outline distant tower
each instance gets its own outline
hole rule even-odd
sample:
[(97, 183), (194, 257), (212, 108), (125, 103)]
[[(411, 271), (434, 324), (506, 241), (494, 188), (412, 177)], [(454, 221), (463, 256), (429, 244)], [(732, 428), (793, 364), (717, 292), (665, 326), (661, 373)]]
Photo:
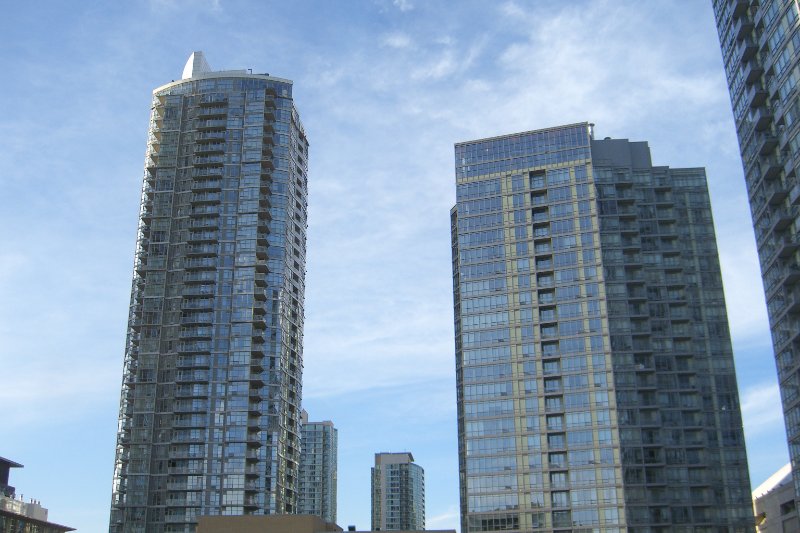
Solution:
[(320, 517), (329, 523), (336, 523), (337, 515), (337, 476), (338, 432), (331, 421), (309, 422), (307, 413), (302, 411), (302, 430), (298, 514), (310, 514)]
[(372, 469), (372, 530), (425, 530), (424, 470), (415, 463), (411, 453), (402, 453), (375, 453), (375, 465)]
[(593, 140), (592, 124), (582, 123), (459, 143), (455, 147), (457, 202), (451, 214), (462, 533), (496, 531), (595, 531), (604, 532), (751, 531), (753, 524), (743, 430), (717, 250), (704, 169), (652, 166), (648, 144), (621, 139)]
[(110, 525), (111, 532), (189, 532), (201, 515), (259, 515), (297, 512), (300, 451), (300, 420), (306, 231), (308, 143), (292, 98), (292, 81), (241, 70), (212, 72), (200, 51), (188, 60), (182, 79), (154, 89), (148, 137), (123, 373)]

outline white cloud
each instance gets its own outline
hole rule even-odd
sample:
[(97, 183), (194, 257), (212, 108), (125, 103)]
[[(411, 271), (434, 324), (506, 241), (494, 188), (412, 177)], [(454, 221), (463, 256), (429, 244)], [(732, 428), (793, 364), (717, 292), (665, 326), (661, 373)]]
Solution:
[(173, 11), (179, 11), (188, 9), (192, 10), (201, 9), (207, 9), (218, 14), (222, 12), (222, 4), (221, 0), (203, 0), (199, 1), (195, 0), (150, 0), (151, 8), (157, 11), (165, 9)]
[(87, 412), (107, 404), (105, 400), (118, 395), (121, 378), (121, 358), (115, 358), (115, 363), (76, 359), (59, 363), (43, 354), (39, 356), (15, 359), (5, 356), (0, 359), (0, 367), (14, 370), (12, 379), (4, 379), (0, 391), (0, 402), (3, 406), (3, 417), (6, 428), (35, 428), (55, 420), (61, 423), (82, 418)]
[(749, 227), (745, 224), (739, 233), (731, 231), (720, 231), (720, 260), (724, 284), (726, 291), (726, 305), (732, 335), (736, 341), (747, 342), (755, 338), (762, 338), (769, 334), (769, 327), (760, 270), (752, 234)]
[(458, 505), (452, 505), (432, 516), (426, 517), (426, 527), (429, 529), (451, 529), (455, 527), (455, 525), (460, 523), (460, 510)]
[(402, 12), (406, 12), (411, 11), (414, 7), (410, 0), (393, 0), (393, 5), (398, 8)]
[[(779, 388), (777, 383), (759, 383), (744, 388), (740, 400), (745, 432), (748, 435), (766, 432), (770, 428), (774, 430), (782, 429), (783, 419)], [(746, 380), (746, 376), (740, 376), (740, 380)]]
[(400, 32), (393, 32), (395, 33), (388, 34), (383, 37), (382, 42), (385, 46), (392, 48), (401, 49), (409, 48), (412, 44), (412, 40), (408, 34)]

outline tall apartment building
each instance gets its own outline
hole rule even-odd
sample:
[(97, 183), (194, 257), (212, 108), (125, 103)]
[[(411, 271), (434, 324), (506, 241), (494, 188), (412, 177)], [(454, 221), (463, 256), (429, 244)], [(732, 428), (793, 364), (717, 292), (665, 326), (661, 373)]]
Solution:
[(241, 70), (212, 72), (200, 52), (193, 53), (181, 79), (154, 89), (143, 182), (120, 406), (110, 526), (112, 532), (145, 532), (194, 531), (199, 516), (294, 513), (297, 505), (300, 452), (300, 420), (307, 197), (307, 140), (293, 101), (291, 81)]
[(414, 463), (414, 459), (411, 453), (375, 453), (375, 466), (371, 470), (372, 499), (371, 526), (373, 530), (392, 530), (413, 531), (425, 529), (425, 507), (424, 474), (423, 468)]
[(643, 532), (751, 531), (753, 522), (747, 464), (731, 345), (705, 173), (703, 168), (674, 169), (652, 166), (648, 143), (623, 140), (593, 140), (592, 124), (583, 123), (455, 144), (457, 204), (451, 211), (456, 345), (459, 453), (462, 533), (482, 531), (548, 531)]
[(301, 449), (299, 492), (298, 514), (308, 514), (317, 516), (329, 523), (336, 523), (337, 513), (337, 489), (338, 431), (331, 421), (309, 422), (307, 413), (302, 411)]
[(800, 495), (800, 254), (800, 187), (795, 166), (800, 166), (800, 97), (797, 86), (800, 76), (800, 40), (798, 6), (794, 0), (737, 1), (731, 0), (714, 0), (714, 9), (742, 158), (765, 293), (778, 375), (796, 494)]

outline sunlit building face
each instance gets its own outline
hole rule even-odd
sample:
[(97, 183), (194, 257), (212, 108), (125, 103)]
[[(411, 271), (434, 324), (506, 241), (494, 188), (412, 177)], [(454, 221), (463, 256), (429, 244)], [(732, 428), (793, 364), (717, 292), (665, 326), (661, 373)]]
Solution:
[(747, 465), (727, 318), (704, 170), (652, 167), (648, 144), (616, 140), (593, 141), (591, 125), (584, 123), (455, 144), (457, 203), (451, 212), (452, 228), (462, 531), (746, 531), (752, 523)]

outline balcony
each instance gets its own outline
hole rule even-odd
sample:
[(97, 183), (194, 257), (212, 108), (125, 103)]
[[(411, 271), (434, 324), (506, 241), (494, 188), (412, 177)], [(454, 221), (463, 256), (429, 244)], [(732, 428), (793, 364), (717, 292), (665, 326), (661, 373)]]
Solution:
[(200, 119), (225, 118), (227, 114), (227, 107), (223, 105), (224, 106), (203, 106), (199, 109), (197, 117)]
[(195, 167), (210, 166), (216, 166), (223, 165), (225, 160), (224, 156), (220, 155), (215, 155), (201, 156), (195, 155), (193, 159), (193, 164)]
[(203, 325), (213, 324), (213, 313), (207, 312), (197, 312), (187, 311), (182, 314), (180, 322), (183, 326)]
[(219, 216), (221, 211), (220, 205), (216, 204), (212, 204), (207, 204), (193, 205), (191, 210), (190, 215), (195, 216)]
[(767, 95), (767, 91), (763, 89), (760, 83), (755, 83), (746, 88), (745, 95), (746, 101), (749, 107), (753, 108), (757, 107), (761, 105), (766, 101)]
[(746, 83), (751, 84), (756, 82), (763, 74), (764, 70), (760, 63), (756, 61), (749, 61), (745, 66), (743, 70), (743, 75)]
[(793, 285), (800, 281), (800, 266), (794, 263), (787, 265), (784, 269), (783, 273), (782, 286), (788, 287)]
[(194, 138), (195, 142), (213, 142), (224, 141), (226, 138), (226, 131), (203, 131), (201, 132), (196, 132)]
[(779, 241), (778, 248), (778, 255), (782, 258), (787, 258), (794, 254), (800, 247), (800, 235), (795, 234), (784, 235)]
[[(214, 306), (214, 299), (206, 296), (213, 296), (213, 288), (209, 291), (203, 292), (199, 292), (195, 294), (187, 294), (187, 289), (185, 288), (183, 292), (183, 296), (190, 298), (185, 300), (181, 304), (181, 309), (186, 310), (212, 310)], [(191, 287), (192, 291), (198, 288), (196, 287)], [(184, 319), (189, 318), (187, 317), (182, 318), (182, 324)], [(202, 286), (199, 288), (206, 288), (206, 286)], [(194, 297), (196, 296), (201, 296), (198, 298)]]
[(222, 183), (220, 179), (205, 179), (207, 180), (194, 181), (191, 186), (192, 191), (213, 192), (217, 192), (221, 191), (221, 187)]
[(188, 270), (189, 269), (217, 269), (218, 257), (197, 257), (195, 258), (187, 258), (184, 262), (184, 268)]
[[(179, 370), (176, 372), (175, 381), (178, 382), (206, 382), (209, 380), (210, 374), (208, 370)], [(197, 425), (203, 425), (202, 423)]]
[(774, 205), (778, 205), (782, 203), (788, 194), (787, 188), (784, 185), (781, 180), (774, 180), (772, 181), (765, 182), (764, 193), (767, 203)]
[(790, 209), (783, 207), (772, 210), (771, 215), (771, 232), (777, 232), (782, 231), (788, 227), (794, 220), (796, 213), (796, 208)]
[(789, 192), (789, 200), (792, 205), (796, 205), (800, 203), (800, 184), (795, 183), (791, 188)]
[(211, 107), (215, 106), (226, 105), (228, 101), (228, 97), (223, 94), (206, 94), (202, 95), (198, 103), (200, 107)]
[(207, 192), (203, 193), (193, 193), (190, 200), (193, 205), (212, 204), (218, 204), (221, 200), (221, 194), (218, 192)]
[(181, 339), (210, 339), (214, 332), (213, 328), (209, 327), (191, 327), (187, 328), (182, 328), (180, 336)]
[(213, 143), (209, 143), (195, 144), (194, 148), (193, 150), (195, 154), (212, 154), (216, 153), (220, 154), (225, 152), (225, 142), (215, 142)]
[(223, 175), (223, 166), (214, 166), (212, 167), (196, 167), (192, 169), (192, 178), (204, 178), (208, 177), (213, 178), (217, 178), (221, 179)]
[(196, 121), (196, 130), (214, 130), (212, 129), (220, 130), (226, 128), (227, 122), (225, 119), (202, 119)]
[(769, 133), (759, 133), (755, 135), (753, 140), (756, 144), (759, 155), (765, 156), (770, 154), (774, 150), (778, 143), (776, 136)]
[(782, 168), (775, 156), (768, 156), (759, 158), (760, 177), (767, 180), (771, 179), (779, 175), (781, 168)]
[(748, 17), (739, 17), (736, 21), (733, 26), (733, 32), (735, 37), (738, 42), (748, 36), (752, 31), (754, 27), (753, 21)]
[(752, 41), (749, 37), (746, 37), (737, 44), (737, 52), (743, 64), (747, 62), (757, 53), (758, 47), (756, 43)]
[(188, 244), (186, 251), (187, 255), (216, 255), (218, 251), (217, 245), (209, 243), (202, 243), (198, 244)]
[(214, 242), (218, 241), (219, 237), (218, 232), (214, 231), (190, 231), (186, 241), (193, 242)]
[(773, 122), (773, 114), (772, 109), (768, 106), (764, 105), (754, 109), (751, 113), (751, 120), (756, 131), (763, 131)]
[[(793, 314), (800, 312), (800, 287), (796, 286), (791, 290), (787, 291), (786, 298), (786, 312)], [(800, 334), (800, 331), (795, 331), (795, 335)]]
[(731, 14), (734, 19), (740, 17), (746, 13), (750, 3), (750, 0), (734, 0), (731, 4)]

